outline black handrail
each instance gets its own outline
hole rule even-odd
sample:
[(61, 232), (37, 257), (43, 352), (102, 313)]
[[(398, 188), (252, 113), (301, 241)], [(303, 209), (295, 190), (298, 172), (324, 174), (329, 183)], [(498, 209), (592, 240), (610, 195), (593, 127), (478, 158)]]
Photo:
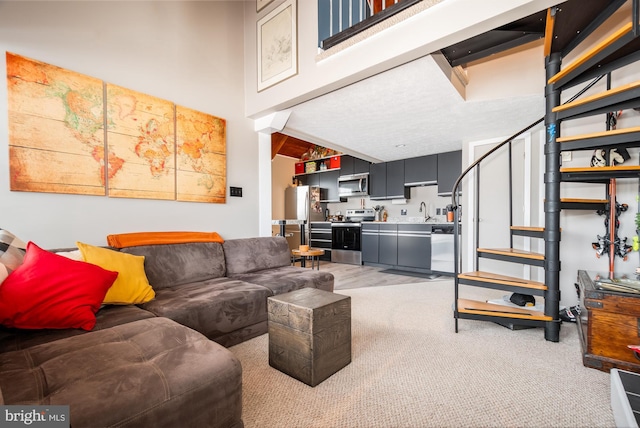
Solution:
[(462, 180), (466, 175), (470, 171), (476, 166), (483, 160), (505, 145), (513, 140), (520, 135), (544, 121), (544, 116), (536, 121), (519, 131), (490, 150), (475, 161), (468, 167), (463, 172), (458, 178), (454, 184), (453, 188), (453, 192), (451, 201), (454, 211), (458, 206), (457, 195), (459, 185)]
[[(458, 193), (460, 184), (465, 176), (486, 158), (502, 147), (506, 144), (512, 142), (515, 138), (544, 121), (545, 117), (543, 117), (522, 129), (493, 148), (479, 158), (463, 171), (454, 184), (452, 189), (451, 204), (448, 208), (453, 210), (454, 214), (454, 281), (455, 285), (454, 290), (454, 296), (456, 303), (458, 299), (458, 275), (460, 272), (461, 263), (459, 238), (460, 234)], [(604, 74), (594, 79), (582, 89), (563, 104), (569, 103), (577, 99), (605, 76)], [(458, 314), (457, 303), (454, 307), (455, 331), (458, 332)], [(479, 232), (476, 226), (476, 242), (479, 242)], [(476, 251), (476, 264), (478, 256)]]
[[(517, 137), (544, 121), (544, 115), (543, 117), (522, 129), (497, 145), (479, 158), (463, 171), (454, 184), (451, 198), (452, 206), (454, 210), (458, 207), (458, 203), (457, 199), (458, 195), (458, 188), (462, 180), (466, 175), (470, 171), (483, 160), (508, 143), (509, 143)], [(583, 94), (606, 75), (601, 75), (597, 77), (563, 104), (569, 103), (575, 100)]]

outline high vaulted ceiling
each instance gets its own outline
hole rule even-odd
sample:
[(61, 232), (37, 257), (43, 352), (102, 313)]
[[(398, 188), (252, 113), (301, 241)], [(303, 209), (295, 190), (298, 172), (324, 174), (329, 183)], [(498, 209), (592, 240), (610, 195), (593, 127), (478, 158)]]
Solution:
[[(282, 133), (304, 141), (317, 144), (372, 161), (388, 161), (460, 149), (464, 142), (474, 141), (511, 135), (544, 115), (544, 58), (541, 38), (544, 33), (547, 9), (468, 40), (443, 49), (442, 53), (451, 65), (466, 64), (472, 61), (487, 61), (494, 57), (486, 57), (506, 49), (515, 49), (523, 43), (540, 46), (540, 91), (532, 94), (490, 97), (469, 101), (464, 99), (451, 81), (451, 76), (443, 68), (437, 56), (429, 55), (293, 107), (288, 121)], [(571, 0), (564, 2), (560, 1), (553, 38), (557, 42), (554, 51), (564, 48), (576, 34), (580, 33), (596, 15), (609, 8), (613, 10), (625, 0)], [(518, 64), (514, 64), (511, 77), (517, 80)], [(286, 150), (289, 144), (285, 143), (281, 150)]]

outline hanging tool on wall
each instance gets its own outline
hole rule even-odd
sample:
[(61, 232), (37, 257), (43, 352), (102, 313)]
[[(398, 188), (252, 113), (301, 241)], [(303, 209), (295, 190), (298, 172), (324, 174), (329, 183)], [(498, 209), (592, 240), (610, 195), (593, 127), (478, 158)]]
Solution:
[[(618, 203), (616, 196), (616, 178), (611, 178), (609, 182), (608, 195), (609, 202), (605, 205), (605, 210), (597, 210), (597, 214), (606, 216), (604, 222), (606, 232), (604, 236), (597, 235), (598, 242), (592, 242), (592, 246), (596, 251), (597, 258), (604, 254), (608, 254), (609, 258), (609, 278), (614, 279), (615, 261), (616, 256), (623, 258), (625, 262), (628, 258), (628, 253), (632, 251), (632, 246), (627, 244), (627, 238), (619, 238), (618, 233), (620, 224), (619, 217), (621, 213), (628, 210), (628, 205)], [(630, 158), (630, 156), (625, 148), (621, 147), (617, 148), (612, 148), (608, 153), (602, 149), (596, 149), (591, 161), (591, 166), (597, 167), (610, 165), (614, 166), (622, 163)], [(623, 111), (607, 113), (606, 121), (606, 126), (607, 130), (611, 130), (616, 129), (617, 121)]]

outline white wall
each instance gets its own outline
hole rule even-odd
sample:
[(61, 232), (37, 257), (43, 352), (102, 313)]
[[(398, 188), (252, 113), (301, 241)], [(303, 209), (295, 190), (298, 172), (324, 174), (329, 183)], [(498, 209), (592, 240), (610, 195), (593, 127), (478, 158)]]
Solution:
[(217, 231), (225, 238), (256, 236), (258, 232), (258, 138), (253, 129), (253, 122), (244, 117), (243, 47), (244, 43), (243, 23), (244, 9), (254, 4), (239, 2), (63, 2), (47, 1), (43, 2), (0, 2), (0, 69), (6, 69), (4, 52), (8, 51), (94, 77), (137, 91), (227, 119), (227, 186), (243, 187), (243, 198), (227, 197), (227, 204), (212, 204), (9, 191), (7, 100), (6, 85), (0, 85), (0, 227), (47, 248), (74, 245), (76, 239), (103, 246), (106, 234), (137, 231), (188, 230)]
[[(543, 95), (545, 84), (543, 41), (539, 40), (524, 45), (519, 48), (491, 56), (483, 60), (473, 63), (466, 67), (467, 74), (469, 81), (465, 91), (467, 101), (489, 100), (512, 97), (516, 95), (520, 96), (531, 95)], [(544, 105), (541, 105), (541, 115), (532, 116), (531, 122), (540, 117), (544, 114)]]
[(496, 0), (489, 2), (479, 2), (475, 0), (446, 0), (411, 17), (344, 50), (322, 59), (318, 59), (317, 36), (317, 0), (297, 0), (298, 20), (298, 75), (257, 93), (256, 48), (256, 21), (267, 14), (283, 1), (277, 0), (256, 15), (255, 9), (247, 8), (245, 12), (246, 39), (245, 52), (246, 74), (246, 116), (256, 118), (268, 113), (286, 108), (436, 51), (442, 48), (495, 28), (544, 9), (555, 4), (558, 0)]

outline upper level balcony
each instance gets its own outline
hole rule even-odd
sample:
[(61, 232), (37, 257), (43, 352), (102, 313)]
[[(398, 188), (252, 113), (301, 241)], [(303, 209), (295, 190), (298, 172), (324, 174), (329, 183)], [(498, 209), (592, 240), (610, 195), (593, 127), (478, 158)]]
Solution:
[(318, 46), (325, 50), (330, 48), (410, 7), (423, 0), (318, 0)]

